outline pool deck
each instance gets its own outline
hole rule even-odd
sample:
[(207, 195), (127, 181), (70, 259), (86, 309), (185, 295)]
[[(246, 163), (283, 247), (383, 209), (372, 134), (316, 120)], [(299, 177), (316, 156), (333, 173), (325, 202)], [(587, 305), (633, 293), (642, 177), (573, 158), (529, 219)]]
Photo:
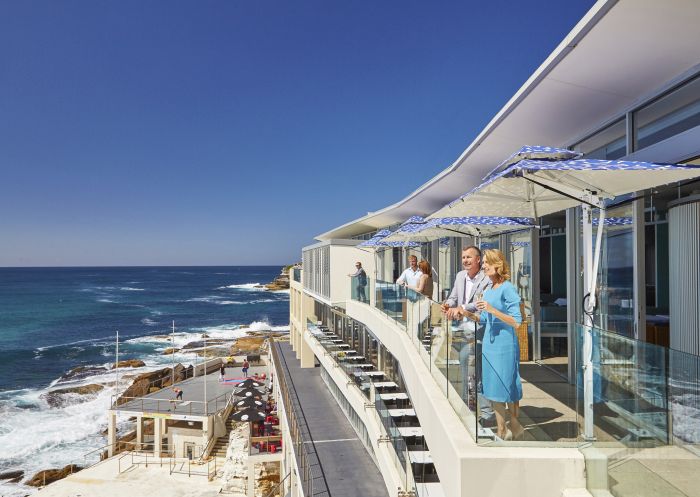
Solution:
[[(206, 400), (208, 407), (207, 411), (210, 415), (225, 407), (226, 403), (236, 384), (233, 380), (244, 380), (240, 367), (227, 367), (225, 377), (227, 381), (219, 382), (219, 369), (204, 376), (197, 376), (174, 384), (184, 392), (182, 401), (176, 401), (172, 387), (167, 387), (139, 398), (135, 398), (118, 406), (115, 410), (122, 411), (149, 413), (184, 415), (196, 417), (204, 417), (205, 392), (204, 383), (206, 378)], [(249, 368), (249, 378), (256, 373), (268, 373), (268, 366), (260, 365)]]

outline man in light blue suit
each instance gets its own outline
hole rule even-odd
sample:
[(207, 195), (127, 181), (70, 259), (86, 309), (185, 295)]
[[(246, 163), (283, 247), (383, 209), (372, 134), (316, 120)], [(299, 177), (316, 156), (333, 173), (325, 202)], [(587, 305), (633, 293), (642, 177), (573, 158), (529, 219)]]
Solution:
[[(481, 342), (484, 333), (483, 327), (468, 319), (464, 319), (465, 311), (476, 312), (475, 302), (481, 299), (485, 290), (490, 287), (491, 281), (481, 270), (481, 250), (475, 246), (468, 246), (462, 250), (462, 262), (463, 270), (456, 275), (455, 281), (450, 295), (442, 305), (448, 319), (459, 320), (461, 325), (454, 330), (453, 343), (460, 348), (459, 355), (460, 368), (462, 373), (462, 397), (466, 404), (470, 404), (470, 389), (474, 400), (477, 389), (475, 365), (480, 364)], [(494, 413), (486, 399), (479, 395), (479, 403), (482, 419), (489, 420), (494, 418)], [(473, 360), (469, 359), (474, 356)]]

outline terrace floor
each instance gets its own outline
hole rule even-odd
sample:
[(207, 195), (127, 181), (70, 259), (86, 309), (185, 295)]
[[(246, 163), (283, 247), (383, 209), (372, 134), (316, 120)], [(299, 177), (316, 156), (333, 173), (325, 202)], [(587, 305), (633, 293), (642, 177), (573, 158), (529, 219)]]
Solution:
[(320, 368), (301, 368), (294, 352), (288, 342), (275, 342), (273, 346), (277, 347), (283, 360), (283, 368), (287, 373), (287, 381), (290, 389), (294, 387), (302, 408), (300, 415), (306, 419), (308, 431), (304, 430), (304, 443), (313, 448), (317, 456), (317, 466), (311, 467), (316, 479), (317, 467), (321, 477), (325, 479), (330, 494), (334, 497), (389, 497), (382, 476), (340, 407), (326, 386), (320, 375)]

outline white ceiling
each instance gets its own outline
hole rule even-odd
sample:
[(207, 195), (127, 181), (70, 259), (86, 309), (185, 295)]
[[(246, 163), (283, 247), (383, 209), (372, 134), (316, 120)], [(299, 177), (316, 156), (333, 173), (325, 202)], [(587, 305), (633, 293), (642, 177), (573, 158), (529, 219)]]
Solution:
[(402, 221), (413, 215), (427, 215), (478, 185), (485, 174), (523, 145), (568, 146), (606, 122), (621, 115), (659, 89), (685, 74), (700, 63), (700, 30), (696, 29), (700, 15), (700, 0), (600, 0), (581, 20), (554, 51), (452, 165), (397, 203), (319, 235), (317, 239), (347, 238)]

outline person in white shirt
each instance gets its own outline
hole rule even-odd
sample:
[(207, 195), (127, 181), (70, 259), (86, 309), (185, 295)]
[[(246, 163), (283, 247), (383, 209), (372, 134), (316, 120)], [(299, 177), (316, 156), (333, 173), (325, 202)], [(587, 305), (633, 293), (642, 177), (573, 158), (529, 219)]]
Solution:
[(423, 275), (422, 271), (418, 268), (418, 264), (417, 257), (411, 254), (408, 259), (409, 263), (409, 267), (402, 273), (396, 281), (396, 284), (415, 288), (417, 287), (421, 277)]

